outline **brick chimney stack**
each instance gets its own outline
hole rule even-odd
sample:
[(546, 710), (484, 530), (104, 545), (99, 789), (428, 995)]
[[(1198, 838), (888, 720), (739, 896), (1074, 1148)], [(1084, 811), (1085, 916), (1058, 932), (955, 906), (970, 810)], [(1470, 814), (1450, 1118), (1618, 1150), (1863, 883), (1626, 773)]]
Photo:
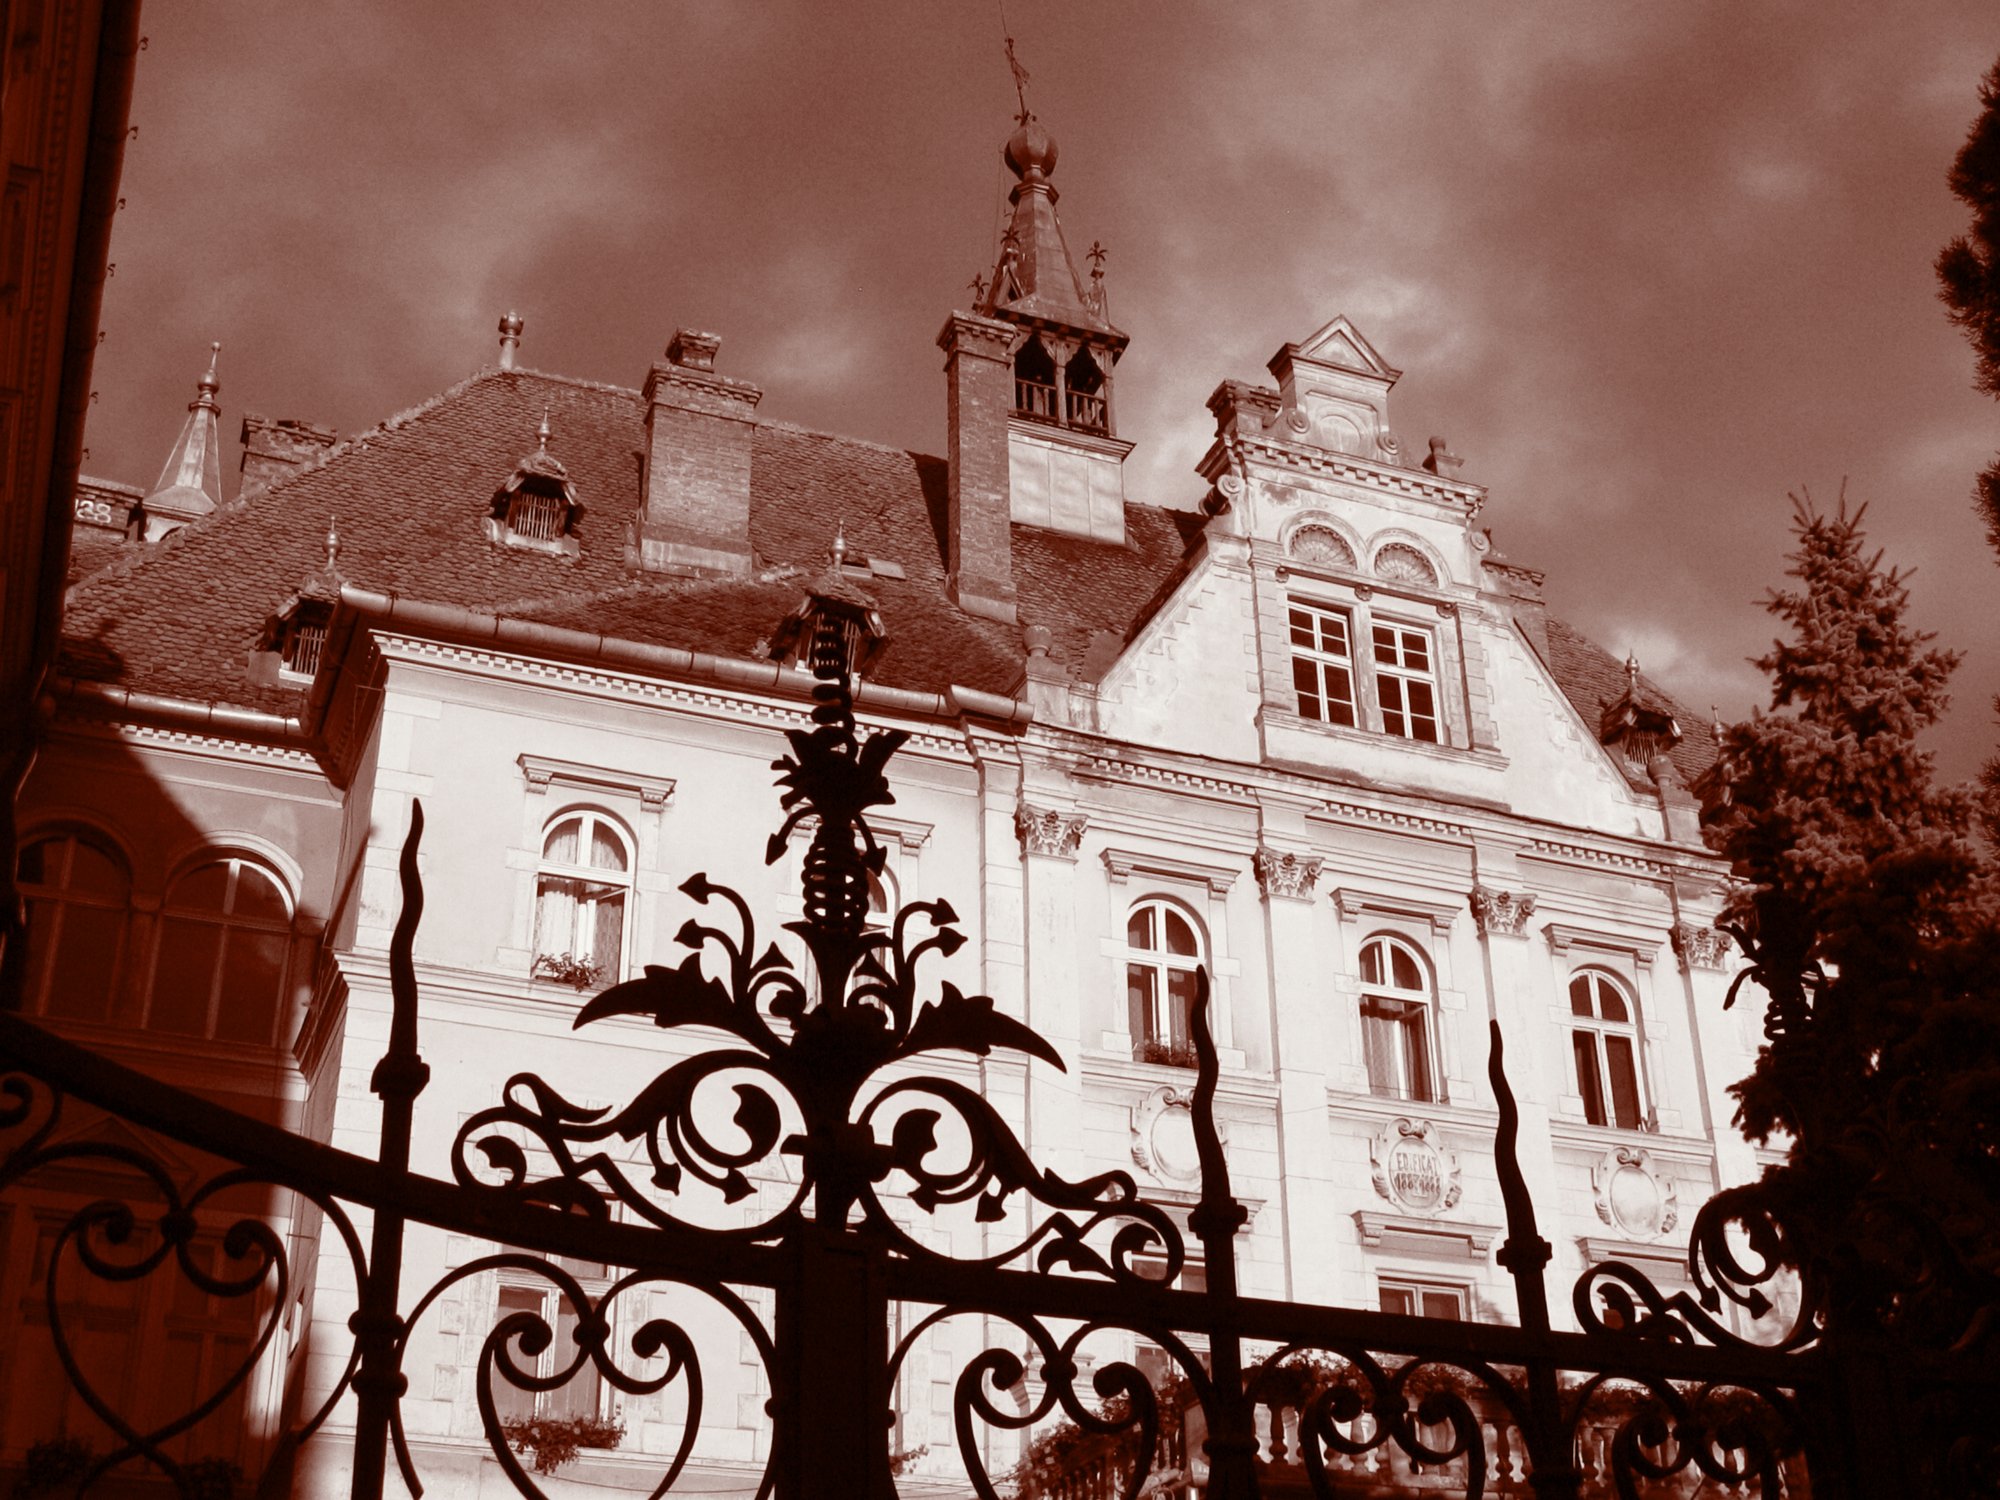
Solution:
[(239, 492), (246, 493), (269, 486), (315, 459), (333, 445), (338, 437), (334, 428), (317, 426), (295, 419), (274, 420), (247, 412), (243, 419), (239, 439), (243, 449), (239, 467), (240, 477)]
[(1006, 322), (956, 311), (949, 317), (937, 340), (946, 355), (948, 414), (948, 466), (947, 570), (953, 598), (968, 612), (1011, 623), (1016, 617), (1011, 558), (1011, 497), (1009, 421), (1013, 406), (1011, 347), (1016, 329)]
[(633, 544), (639, 565), (647, 570), (680, 573), (742, 573), (752, 568), (749, 526), (752, 439), (760, 388), (713, 373), (720, 340), (717, 335), (682, 328), (669, 343), (664, 362), (654, 364), (642, 389), (647, 408), (647, 444), (641, 508)]

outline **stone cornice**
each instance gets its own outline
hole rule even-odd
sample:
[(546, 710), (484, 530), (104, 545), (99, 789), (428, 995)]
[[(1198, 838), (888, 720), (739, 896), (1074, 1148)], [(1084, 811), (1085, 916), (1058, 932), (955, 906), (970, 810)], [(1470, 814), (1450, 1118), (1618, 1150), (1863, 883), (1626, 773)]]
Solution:
[(1458, 908), (1454, 906), (1349, 887), (1338, 887), (1332, 893), (1334, 903), (1343, 919), (1351, 921), (1369, 913), (1425, 921), (1429, 923), (1434, 934), (1441, 935), (1448, 932), (1456, 920)]
[(1113, 883), (1124, 883), (1134, 872), (1206, 885), (1213, 896), (1225, 895), (1240, 873), (1235, 869), (1148, 852), (1119, 848), (1106, 848), (1101, 856)]
[(543, 793), (552, 785), (594, 791), (637, 795), (646, 809), (657, 811), (671, 798), (676, 784), (673, 779), (588, 765), (554, 758), (523, 753), (516, 759), (531, 792)]

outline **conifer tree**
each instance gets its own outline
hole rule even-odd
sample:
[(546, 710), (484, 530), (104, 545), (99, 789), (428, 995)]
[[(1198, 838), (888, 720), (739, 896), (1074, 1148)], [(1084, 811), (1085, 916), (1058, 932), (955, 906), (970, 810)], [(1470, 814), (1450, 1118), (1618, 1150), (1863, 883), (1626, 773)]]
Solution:
[[(1923, 1343), (1950, 1342), (2000, 1287), (2000, 895), (1983, 847), (1971, 837), (1974, 808), (1968, 793), (1937, 789), (1917, 736), (1941, 715), (1955, 658), (1904, 621), (1908, 592), (1901, 577), (1865, 551), (1860, 511), (1825, 516), (1798, 500), (1789, 587), (1766, 602), (1789, 631), (1757, 664), (1772, 678), (1772, 710), (1730, 728), (1703, 786), (1705, 824), (1739, 880), (1722, 919), (1751, 960), (1748, 977), (1769, 993), (1765, 1041), (1752, 1076), (1735, 1086), (1739, 1124), (1753, 1139), (1792, 1138), (1789, 1160), (1766, 1174), (1770, 1191), (1832, 1314), (1851, 1328), (1857, 1320)], [(1907, 1273), (1923, 1264), (1936, 1279), (1919, 1290)]]
[[(2000, 60), (1981, 81), (1981, 109), (1947, 179), (1953, 193), (1973, 211), (1969, 232), (1945, 245), (1936, 263), (1941, 295), (1952, 321), (1963, 330), (1975, 353), (1975, 387), (2000, 400)], [(1974, 502), (1994, 549), (2000, 553), (2000, 454), (1976, 476)], [(1988, 833), (2000, 844), (2000, 754), (1983, 766), (1981, 776)], [(2000, 713), (2000, 697), (1993, 706)]]

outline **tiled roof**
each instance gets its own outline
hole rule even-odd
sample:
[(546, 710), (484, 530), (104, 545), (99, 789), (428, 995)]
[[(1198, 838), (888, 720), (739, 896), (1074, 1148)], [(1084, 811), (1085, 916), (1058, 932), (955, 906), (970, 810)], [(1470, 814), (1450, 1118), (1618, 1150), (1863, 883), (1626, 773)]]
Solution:
[[(1550, 652), (1549, 669), (1593, 733), (1605, 707), (1624, 696), (1628, 687), (1626, 667), (1612, 655), (1557, 618), (1547, 620), (1547, 636)], [(1709, 721), (1687, 710), (1641, 673), (1638, 681), (1643, 700), (1664, 705), (1673, 716), (1683, 736), (1670, 755), (1681, 776), (1690, 786), (1715, 758), (1716, 746)], [(1644, 778), (1630, 777), (1636, 785), (1645, 786)]]
[[(627, 534), (638, 507), (645, 426), (638, 392), (531, 372), (488, 370), (329, 451), (305, 467), (148, 547), (138, 547), (77, 585), (68, 617), (65, 671), (162, 694), (282, 713), (299, 711), (300, 689), (252, 682), (246, 661), (273, 614), (325, 565), (328, 521), (338, 520), (340, 576), (365, 589), (642, 642), (731, 656), (752, 656), (827, 566), (835, 526), (845, 534), (849, 561), (871, 558), (898, 564), (905, 576), (858, 579), (880, 607), (890, 639), (869, 675), (883, 685), (935, 692), (954, 684), (1002, 694), (1017, 689), (1024, 669), (1021, 630), (961, 611), (948, 596), (943, 562), (947, 467), (940, 459), (776, 423), (758, 423), (753, 436), (751, 538), (758, 571), (750, 577), (714, 580), (635, 575), (627, 559)], [(1054, 659), (1079, 669), (1096, 634), (1125, 638), (1163, 595), (1203, 517), (1132, 504), (1124, 547), (1016, 525), (1012, 539), (1021, 624), (1049, 628)], [(580, 505), (572, 556), (494, 544), (482, 528), (496, 492), (532, 447), (545, 410), (552, 430), (548, 451), (564, 464)], [(1621, 665), (1570, 629), (1550, 621), (1551, 669), (1588, 725), (1626, 686)], [(1713, 754), (1706, 725), (1684, 712), (1677, 760), (1690, 779)]]

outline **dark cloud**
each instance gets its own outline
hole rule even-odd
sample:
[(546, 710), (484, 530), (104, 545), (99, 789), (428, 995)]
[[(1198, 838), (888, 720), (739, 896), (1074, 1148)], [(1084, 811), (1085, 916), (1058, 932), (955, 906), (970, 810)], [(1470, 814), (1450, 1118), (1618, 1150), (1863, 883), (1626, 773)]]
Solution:
[[(1995, 740), (1986, 703), (2000, 687), (2000, 639), (1988, 620), (2000, 575), (1969, 507), (1970, 476), (2000, 439), (2000, 410), (1970, 391), (1970, 357), (1935, 302), (1929, 261), (1966, 218), (1943, 182), (2000, 39), (1988, 0), (1884, 8), (1857, 4), (1080, 6), (1013, 0), (1007, 8), (1039, 113), (1061, 141), (1062, 214), (1074, 248), (1105, 241), (1114, 317), (1135, 336), (1119, 388), (1136, 494), (1188, 504), (1216, 381), (1257, 377), (1274, 347), (1346, 311), (1405, 372), (1394, 420), (1409, 444), (1442, 431), (1492, 493), (1488, 516), (1509, 556), (1547, 569), (1558, 607), (1615, 651), (1633, 650), (1690, 701), (1744, 714), (1761, 690), (1744, 661), (1770, 638), (1755, 601), (1783, 566), (1789, 489), (1870, 501), (1874, 538), (1917, 572), (1916, 615), (1968, 655), (1939, 751), (1948, 774), (1966, 775)], [(924, 4), (265, 6), (185, 3), (150, 11), (99, 363), (89, 469), (145, 483), (157, 472), (212, 337), (224, 340), (224, 406), (361, 428), (485, 363), (500, 312), (519, 306), (531, 365), (634, 386), (679, 323), (722, 332), (724, 367), (764, 385), (769, 416), (937, 452), (944, 420), (934, 332), (991, 254), (1007, 178), (997, 158), (1013, 106), (995, 6)]]

